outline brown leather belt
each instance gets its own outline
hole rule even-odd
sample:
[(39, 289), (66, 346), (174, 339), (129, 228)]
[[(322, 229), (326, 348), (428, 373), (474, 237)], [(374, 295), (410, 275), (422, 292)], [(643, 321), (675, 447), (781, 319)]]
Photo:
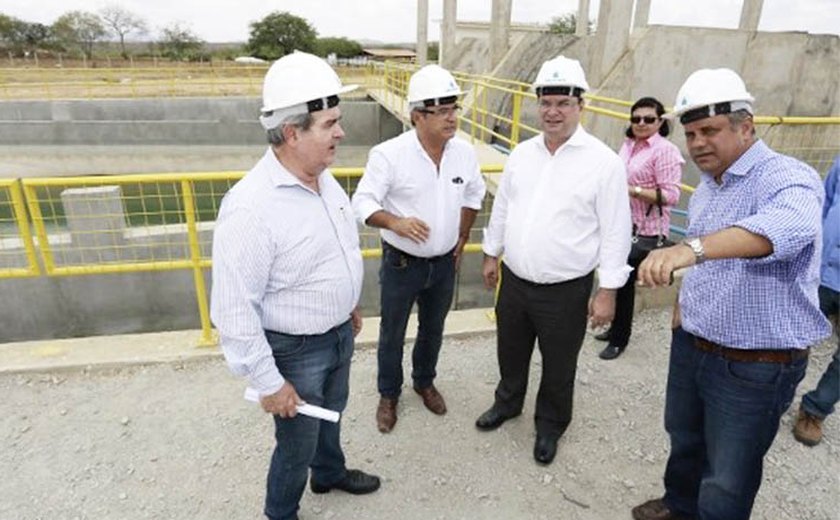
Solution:
[(725, 359), (733, 361), (746, 362), (755, 362), (787, 364), (800, 359), (809, 357), (809, 349), (787, 349), (779, 350), (757, 349), (737, 349), (724, 346), (718, 344), (699, 337), (695, 337), (695, 347), (702, 351), (718, 354)]

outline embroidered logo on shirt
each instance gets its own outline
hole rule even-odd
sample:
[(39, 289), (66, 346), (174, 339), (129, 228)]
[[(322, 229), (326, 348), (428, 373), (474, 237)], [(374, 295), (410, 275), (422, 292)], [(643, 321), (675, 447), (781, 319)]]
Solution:
[(463, 184), (464, 182), (464, 181), (460, 176), (452, 179), (452, 182), (455, 184)]

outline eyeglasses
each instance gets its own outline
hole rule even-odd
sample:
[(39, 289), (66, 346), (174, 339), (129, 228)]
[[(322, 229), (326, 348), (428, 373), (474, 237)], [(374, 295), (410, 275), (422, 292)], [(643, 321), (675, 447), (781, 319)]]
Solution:
[(426, 114), (439, 116), (444, 117), (448, 117), (458, 113), (457, 112), (462, 108), (456, 104), (450, 107), (442, 107), (436, 110), (432, 110), (424, 108), (422, 109), (416, 109), (420, 112)]
[(654, 124), (659, 118), (655, 116), (630, 116), (630, 122), (637, 125), (642, 123), (642, 121), (646, 124)]
[(557, 108), (561, 110), (566, 110), (578, 104), (577, 99), (573, 98), (565, 99), (557, 102), (553, 102), (549, 100), (540, 98), (539, 103), (539, 108), (543, 110), (549, 110), (552, 108)]

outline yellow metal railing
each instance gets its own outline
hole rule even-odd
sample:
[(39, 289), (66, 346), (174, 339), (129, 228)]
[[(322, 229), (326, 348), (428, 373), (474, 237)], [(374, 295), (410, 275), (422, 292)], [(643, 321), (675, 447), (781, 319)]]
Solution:
[(34, 242), (31, 234), (21, 187), (18, 180), (0, 179), (0, 278), (23, 277), (39, 276), (40, 272)]
[[(213, 226), (223, 194), (245, 173), (235, 171), (42, 178), (0, 181), (0, 277), (19, 277), (40, 275), (39, 260), (43, 265), (43, 272), (49, 276), (66, 276), (180, 270), (192, 270), (201, 327), (200, 345), (215, 345), (210, 319), (204, 270), (211, 266), (211, 246)], [(365, 228), (360, 231), (364, 257), (371, 258), (382, 256), (378, 231)], [(363, 168), (333, 168), (332, 172), (350, 195), (363, 172)], [(478, 216), (467, 252), (480, 252), (480, 230), (489, 217), (489, 196)], [(484, 173), (499, 173), (502, 165), (482, 167)], [(7, 257), (16, 259), (22, 265), (5, 268)]]
[[(201, 345), (214, 344), (203, 271), (210, 267), (212, 228), (222, 196), (244, 172), (183, 173), (0, 180), (0, 278), (46, 275), (60, 276), (188, 269), (192, 270), (202, 330)], [(45, 81), (45, 70), (31, 73), (20, 69), (0, 69), (0, 97), (18, 99), (14, 93), (29, 89), (36, 98), (94, 97), (195, 94), (203, 91), (218, 96), (241, 90), (247, 95), (258, 95), (265, 68), (236, 66), (201, 72), (188, 67), (158, 68), (129, 74), (126, 69), (96, 69), (62, 70), (62, 81)], [(523, 114), (537, 101), (528, 84), (481, 75), (455, 73), (466, 94), (458, 125), (475, 140), (492, 141), (509, 149), (540, 130), (523, 123)], [(775, 149), (807, 161), (822, 173), (826, 171), (840, 141), (840, 117), (782, 117), (760, 116), (755, 118), (761, 136)], [(380, 92), (388, 103), (407, 112), (405, 96), (410, 75), (416, 67), (402, 63), (384, 63), (361, 68), (338, 68), (345, 83), (361, 83)], [(632, 102), (588, 94), (585, 115), (605, 116), (624, 123)], [(349, 193), (354, 193), (362, 168), (333, 168), (333, 172)], [(363, 256), (374, 257), (381, 255), (377, 231), (362, 229)], [(480, 229), (489, 217), (489, 197), (472, 231), (468, 252), (480, 252)], [(501, 165), (482, 167), (484, 174), (501, 172)], [(693, 187), (682, 184), (683, 192), (693, 192)]]
[[(455, 72), (453, 74), (466, 95), (462, 102), (465, 106), (459, 118), (459, 128), (469, 134), (473, 140), (496, 143), (507, 149), (511, 149), (524, 139), (539, 133), (539, 129), (523, 122), (523, 114), (530, 109), (531, 114), (535, 113), (536, 97), (528, 83), (483, 75)], [(840, 116), (808, 117), (757, 116), (755, 120), (759, 134), (773, 149), (798, 158), (810, 164), (820, 172), (825, 172), (836, 154), (840, 140)], [(367, 84), (383, 95), (385, 102), (407, 113), (405, 100), (409, 77), (417, 68), (415, 64), (388, 62), (372, 65), (369, 70)], [(629, 109), (634, 102), (587, 93), (583, 121), (586, 126), (588, 116), (604, 116), (623, 123), (629, 121)], [(786, 131), (778, 132), (783, 126)]]

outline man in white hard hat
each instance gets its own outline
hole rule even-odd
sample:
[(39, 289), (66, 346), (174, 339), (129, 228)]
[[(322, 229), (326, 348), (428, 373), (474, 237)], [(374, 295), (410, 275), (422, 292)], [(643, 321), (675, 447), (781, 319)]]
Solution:
[[(581, 127), (580, 119), (584, 104), (582, 95), (589, 88), (580, 62), (560, 56), (543, 64), (534, 83), (543, 133), (519, 144), (512, 152), (506, 164), (494, 202), (489, 225), (485, 232), (483, 274), (486, 286), (492, 289), (502, 276), (497, 305), (497, 353), (501, 378), (496, 389), (494, 404), (475, 421), (478, 430), (491, 431), (521, 413), (526, 392), (531, 357), (536, 339), (543, 359), (535, 416), (536, 438), (532, 456), (539, 464), (550, 464), (556, 455), (557, 443), (571, 422), (577, 359), (585, 334), (588, 319), (592, 326), (606, 326), (614, 315), (616, 291), (626, 283), (631, 268), (626, 263), (630, 248), (631, 222), (624, 164), (616, 153)], [(590, 301), (595, 271), (601, 285)]]
[(320, 57), (298, 52), (282, 57), (271, 66), (264, 80), (261, 122), (267, 132), (270, 145), (263, 158), (224, 196), (216, 223), (213, 241), (211, 316), (220, 334), (222, 350), (233, 373), (246, 377), (251, 388), (256, 391), (263, 409), (274, 416), (276, 444), (268, 474), (265, 515), (272, 520), (296, 519), (300, 500), (311, 468), (310, 489), (316, 494), (338, 489), (355, 494), (371, 493), (381, 485), (378, 477), (346, 468), (340, 441), (340, 424), (297, 414), (297, 407), (305, 402), (341, 412), (347, 404), (350, 366), (355, 337), (363, 324), (357, 306), (362, 285), (363, 268), (357, 229), (347, 194), (326, 168), (334, 161), (336, 146), (343, 137), (338, 95), (356, 87), (342, 85), (336, 73)]
[(353, 196), (353, 206), (361, 222), (380, 229), (383, 254), (380, 272), (381, 298), (381, 316), (378, 347), (378, 389), (381, 397), (376, 412), (377, 428), (384, 433), (391, 432), (397, 420), (397, 406), (403, 382), (402, 357), (408, 320), (413, 304), (417, 304), (419, 325), (412, 354), (412, 386), (430, 412), (441, 415), (447, 411), (444, 399), (434, 384), (445, 320), (453, 297), (455, 277), (470, 230), (483, 201), (485, 188), (474, 149), (470, 144), (455, 136), (458, 124), (458, 97), (463, 94), (453, 76), (439, 65), (427, 65), (412, 75), (407, 89), (412, 129), (371, 149), (364, 174)]
[(700, 69), (688, 77), (677, 95), (674, 113), (684, 127), (688, 152), (704, 175), (689, 203), (687, 238), (680, 245), (653, 251), (639, 267), (638, 280), (646, 286), (669, 285), (674, 269), (691, 267), (683, 279), (674, 317), (665, 408), (665, 428), (672, 444), (664, 478), (665, 495), (635, 507), (631, 513), (636, 520), (693, 519), (748, 520), (762, 479), (763, 458), (777, 433), (780, 417), (789, 406), (806, 369), (809, 347), (828, 335), (831, 328), (819, 309), (818, 298), (823, 190), (819, 176), (810, 166), (775, 152), (754, 135), (753, 100), (741, 78), (730, 69)]

